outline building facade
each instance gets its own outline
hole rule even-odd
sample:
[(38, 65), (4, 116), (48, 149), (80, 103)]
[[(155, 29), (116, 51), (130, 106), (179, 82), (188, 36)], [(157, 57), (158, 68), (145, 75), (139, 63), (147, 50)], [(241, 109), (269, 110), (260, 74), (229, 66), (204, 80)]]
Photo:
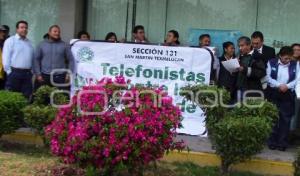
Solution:
[(262, 31), (265, 35), (265, 43), (279, 49), (282, 45), (288, 45), (296, 42), (300, 42), (300, 38), (298, 34), (300, 30), (300, 24), (298, 21), (300, 14), (300, 5), (299, 0), (0, 0), (0, 24), (8, 24), (14, 33), (16, 20), (27, 20), (30, 24), (30, 32), (29, 37), (33, 40), (35, 44), (42, 40), (42, 36), (47, 32), (49, 26), (53, 24), (57, 24), (61, 26), (64, 40), (68, 40), (75, 37), (77, 32), (83, 29), (89, 31), (93, 39), (103, 39), (107, 33), (112, 31), (116, 33), (119, 39), (131, 40), (131, 32), (134, 25), (140, 24), (145, 26), (147, 36), (150, 41), (155, 43), (163, 41), (168, 30), (175, 29), (179, 31), (181, 40), (183, 44), (187, 44), (189, 34), (188, 32), (190, 28), (229, 30), (239, 30), (244, 35), (250, 36), (253, 31), (258, 30)]

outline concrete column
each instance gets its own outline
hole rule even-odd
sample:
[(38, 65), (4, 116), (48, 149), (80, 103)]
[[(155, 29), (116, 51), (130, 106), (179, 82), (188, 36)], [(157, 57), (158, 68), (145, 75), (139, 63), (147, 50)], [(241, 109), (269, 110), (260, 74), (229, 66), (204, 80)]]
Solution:
[(68, 42), (75, 37), (78, 32), (83, 29), (84, 6), (84, 0), (60, 0), (58, 20), (58, 24), (61, 28), (62, 32), (62, 39), (66, 42)]

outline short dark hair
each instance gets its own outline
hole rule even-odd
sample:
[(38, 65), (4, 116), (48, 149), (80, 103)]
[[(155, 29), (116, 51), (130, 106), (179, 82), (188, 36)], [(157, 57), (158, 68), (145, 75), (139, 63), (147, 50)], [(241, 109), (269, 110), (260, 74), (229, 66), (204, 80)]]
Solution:
[(295, 49), (293, 48), (297, 46), (300, 47), (300, 43), (295, 43), (291, 45), (291, 48)]
[(282, 56), (288, 55), (291, 56), (294, 54), (293, 48), (290, 46), (285, 46), (281, 48), (279, 52), (279, 55)]
[(223, 54), (225, 54), (225, 49), (226, 49), (230, 46), (234, 46), (234, 43), (229, 41), (225, 42), (223, 44)]
[(251, 45), (251, 39), (250, 38), (246, 36), (243, 36), (238, 39), (238, 43), (239, 43), (243, 41), (248, 45)]
[(23, 20), (19, 21), (16, 23), (16, 27), (18, 30), (19, 25), (22, 24), (26, 24), (27, 28), (28, 26), (28, 22)]
[(106, 35), (105, 40), (106, 41), (112, 37), (114, 36), (116, 39), (117, 41), (117, 36), (114, 32), (110, 32)]
[(88, 37), (89, 38), (90, 38), (90, 34), (86, 31), (81, 31), (77, 34), (77, 38), (80, 39), (82, 35), (87, 35)]
[(168, 30), (168, 33), (172, 33), (173, 34), (175, 38), (177, 38), (176, 44), (180, 45), (179, 36), (179, 35), (178, 31), (174, 30), (170, 30), (169, 32)]
[(135, 34), (140, 30), (144, 30), (144, 26), (140, 25), (138, 25), (134, 27), (133, 32)]
[(3, 25), (3, 26), (6, 30), (7, 31), (9, 32), (10, 31), (10, 27), (7, 25)]
[(229, 47), (230, 46), (234, 46), (234, 43), (229, 41), (225, 42), (223, 44), (223, 49), (225, 49)]
[(205, 38), (210, 38), (212, 37), (208, 34), (202, 34), (201, 36), (200, 34), (199, 40), (203, 40)]
[(264, 41), (264, 37), (263, 33), (259, 31), (255, 31), (251, 36), (251, 38), (259, 38), (263, 41)]

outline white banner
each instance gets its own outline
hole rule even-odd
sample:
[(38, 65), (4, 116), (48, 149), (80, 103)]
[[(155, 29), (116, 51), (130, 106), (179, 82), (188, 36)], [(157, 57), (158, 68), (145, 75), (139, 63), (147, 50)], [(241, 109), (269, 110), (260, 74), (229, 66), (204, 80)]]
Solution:
[(92, 84), (104, 77), (113, 77), (117, 75), (123, 75), (126, 79), (130, 79), (133, 84), (142, 84), (148, 86), (163, 86), (174, 99), (176, 104), (180, 105), (184, 118), (182, 123), (184, 127), (177, 132), (193, 135), (201, 135), (205, 130), (203, 111), (194, 104), (183, 99), (179, 94), (180, 88), (190, 84), (209, 84), (210, 71), (211, 65), (211, 55), (207, 50), (199, 48), (183, 47), (176, 47), (149, 45), (132, 44), (122, 43), (110, 43), (90, 41), (76, 41), (71, 48), (76, 61), (76, 74), (72, 86), (73, 91), (78, 90), (85, 85)]

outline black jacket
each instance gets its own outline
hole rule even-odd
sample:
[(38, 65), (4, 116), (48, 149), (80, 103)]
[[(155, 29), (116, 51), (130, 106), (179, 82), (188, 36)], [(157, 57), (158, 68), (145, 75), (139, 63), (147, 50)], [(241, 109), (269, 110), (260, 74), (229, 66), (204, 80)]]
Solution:
[(263, 44), (262, 57), (262, 58), (267, 68), (267, 64), (269, 60), (274, 58), (276, 57), (275, 50), (274, 48), (264, 45)]
[(222, 63), (223, 61), (227, 61), (226, 60), (225, 56), (221, 56), (219, 59), (220, 64), (220, 68), (219, 73), (217, 85), (226, 89), (231, 92), (234, 91), (235, 87), (237, 74), (233, 73), (231, 73), (227, 70), (225, 68)]
[[(266, 76), (266, 68), (261, 54), (257, 53), (257, 51), (256, 51), (251, 55), (240, 56), (240, 65), (244, 67), (244, 70), (240, 72), (238, 72), (237, 83), (236, 85), (238, 89), (249, 90), (262, 90), (262, 86), (261, 79)], [(251, 68), (251, 73), (249, 76), (247, 75), (248, 71), (248, 68)]]

